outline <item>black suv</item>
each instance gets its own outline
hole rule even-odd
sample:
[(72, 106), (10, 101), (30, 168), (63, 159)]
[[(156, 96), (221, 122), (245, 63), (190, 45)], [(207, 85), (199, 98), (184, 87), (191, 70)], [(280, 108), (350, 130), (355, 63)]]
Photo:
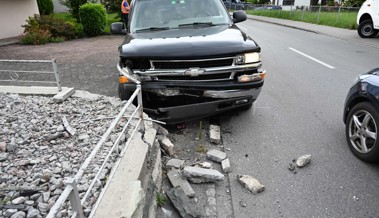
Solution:
[(235, 24), (248, 19), (244, 11), (236, 11), (231, 18), (221, 0), (132, 0), (128, 28), (124, 31), (121, 23), (113, 23), (110, 30), (114, 34), (126, 34), (125, 40), (119, 48), (120, 58), (118, 68), (119, 76), (129, 78), (125, 80), (120, 79), (119, 90), (119, 97), (124, 100), (129, 98), (137, 86), (134, 81), (138, 80), (142, 86), (144, 111), (159, 120), (174, 123), (207, 116), (236, 108), (250, 108), (259, 95), (264, 82), (265, 70), (261, 70), (261, 49), (256, 42), (238, 28)]

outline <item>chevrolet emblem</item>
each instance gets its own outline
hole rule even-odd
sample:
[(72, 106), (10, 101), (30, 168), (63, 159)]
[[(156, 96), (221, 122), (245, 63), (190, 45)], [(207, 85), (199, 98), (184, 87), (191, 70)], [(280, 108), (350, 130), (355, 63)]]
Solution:
[(192, 77), (196, 77), (200, 75), (204, 74), (205, 70), (206, 69), (194, 68), (190, 68), (184, 72), (184, 75), (188, 75)]

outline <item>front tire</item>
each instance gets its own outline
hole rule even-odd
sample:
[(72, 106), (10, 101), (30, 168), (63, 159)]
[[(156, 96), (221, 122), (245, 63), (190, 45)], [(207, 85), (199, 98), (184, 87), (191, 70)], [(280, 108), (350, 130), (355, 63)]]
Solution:
[(123, 85), (121, 84), (119, 84), (118, 90), (118, 94), (119, 98), (123, 101), (124, 100), (128, 100), (131, 96), (133, 93), (132, 91), (125, 89)]
[(358, 29), (358, 33), (360, 37), (365, 38), (372, 38), (376, 36), (378, 32), (378, 30), (374, 29), (373, 22), (370, 20), (365, 20), (359, 24)]
[(350, 111), (347, 118), (345, 131), (348, 144), (354, 155), (360, 159), (367, 162), (379, 162), (379, 139), (377, 139), (378, 130), (379, 126), (379, 113), (376, 109), (371, 103), (367, 102), (361, 102), (353, 107)]

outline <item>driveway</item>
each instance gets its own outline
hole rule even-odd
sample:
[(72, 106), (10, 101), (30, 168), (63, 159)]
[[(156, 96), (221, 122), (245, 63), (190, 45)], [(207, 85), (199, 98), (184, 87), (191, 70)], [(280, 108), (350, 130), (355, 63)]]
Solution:
[(0, 59), (36, 60), (43, 60), (56, 59), (58, 68), (63, 86), (68, 87), (74, 87), (77, 89), (85, 90), (94, 93), (110, 96), (117, 96), (117, 72), (116, 65), (119, 59), (117, 47), (123, 42), (123, 36), (106, 35), (97, 37), (79, 39), (58, 43), (51, 43), (44, 45), (32, 46), (34, 45), (11, 44), (13, 45), (0, 46)]

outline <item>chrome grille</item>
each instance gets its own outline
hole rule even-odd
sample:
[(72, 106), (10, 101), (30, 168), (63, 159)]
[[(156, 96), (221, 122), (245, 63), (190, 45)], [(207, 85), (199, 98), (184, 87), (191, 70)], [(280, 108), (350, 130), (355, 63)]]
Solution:
[(199, 68), (206, 68), (219, 67), (232, 66), (233, 64), (234, 58), (219, 58), (217, 59), (210, 59), (190, 60), (152, 60), (151, 62), (154, 69), (180, 69)]

